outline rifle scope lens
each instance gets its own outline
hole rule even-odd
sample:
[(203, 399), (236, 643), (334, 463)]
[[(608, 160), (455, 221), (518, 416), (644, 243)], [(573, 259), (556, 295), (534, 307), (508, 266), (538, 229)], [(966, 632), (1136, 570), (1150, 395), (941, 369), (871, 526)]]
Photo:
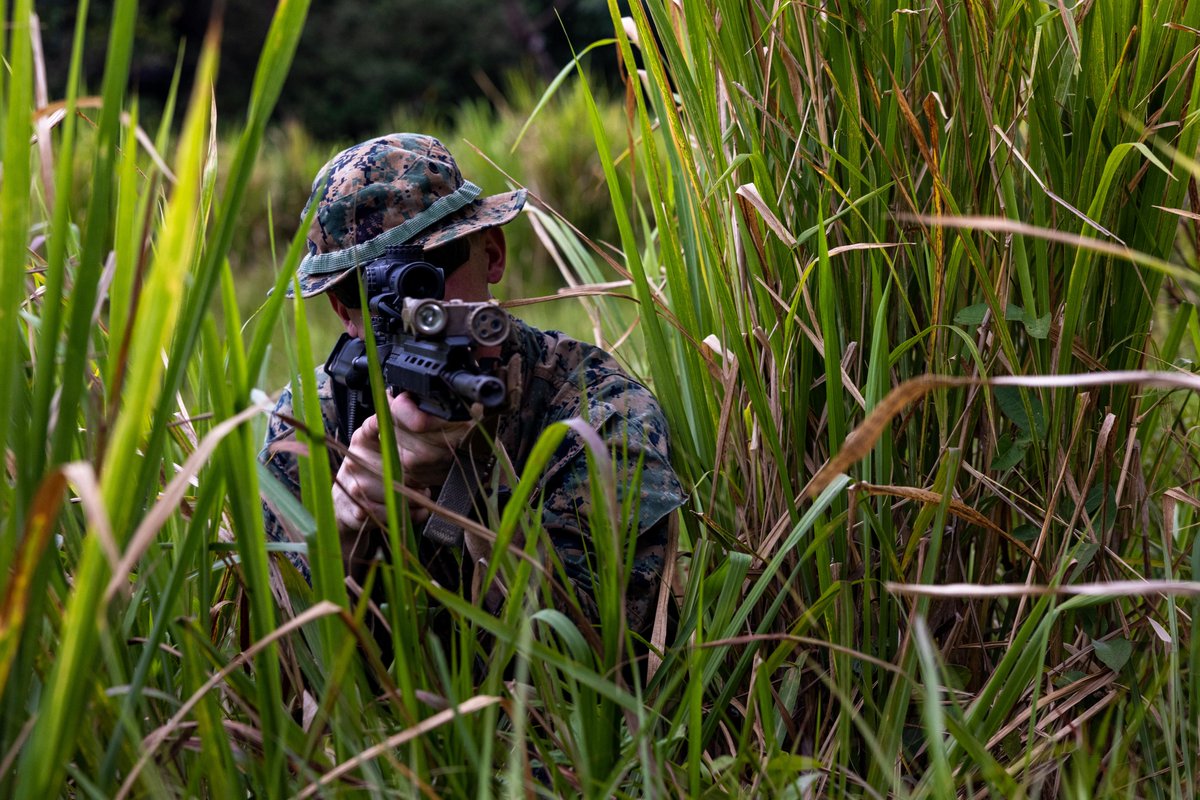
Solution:
[(436, 267), (423, 261), (414, 261), (393, 269), (390, 275), (393, 285), (393, 289), (400, 297), (425, 298), (441, 298), (444, 288), (442, 271)]
[(423, 335), (430, 336), (438, 334), (446, 327), (447, 321), (446, 311), (440, 302), (431, 300), (420, 303), (415, 309), (412, 315), (413, 325), (417, 332)]

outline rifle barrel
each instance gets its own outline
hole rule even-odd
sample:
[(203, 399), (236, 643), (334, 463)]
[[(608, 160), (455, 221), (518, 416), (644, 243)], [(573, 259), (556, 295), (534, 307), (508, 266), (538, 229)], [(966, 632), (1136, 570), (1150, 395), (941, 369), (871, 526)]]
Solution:
[(503, 382), (492, 376), (477, 375), (461, 370), (456, 370), (446, 375), (444, 379), (451, 388), (468, 402), (478, 402), (488, 409), (496, 408), (504, 401), (506, 394), (506, 388)]

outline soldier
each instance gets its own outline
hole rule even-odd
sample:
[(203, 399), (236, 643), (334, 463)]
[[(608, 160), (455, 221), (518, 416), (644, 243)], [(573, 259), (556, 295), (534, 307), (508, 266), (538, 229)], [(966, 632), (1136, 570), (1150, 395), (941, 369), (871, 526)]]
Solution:
[[(422, 412), (406, 392), (391, 399), (388, 411), (396, 435), (405, 485), (435, 498), (457, 460), (477, 463), (480, 438), (494, 439), (519, 477), (540, 433), (551, 423), (583, 418), (613, 455), (619, 492), (632, 483), (635, 470), (641, 468), (640, 494), (635, 503), (637, 540), (626, 595), (627, 622), (632, 630), (647, 635), (660, 588), (669, 519), (683, 501), (683, 491), (669, 463), (666, 420), (650, 391), (623, 371), (609, 353), (556, 332), (538, 330), (513, 318), (509, 339), (491, 352), (475, 353), (478, 358), (498, 358), (508, 382), (509, 407), (484, 425), (491, 435), (481, 438), (475, 422), (449, 422)], [(508, 262), (502, 227), (516, 217), (525, 203), (525, 190), (480, 198), (480, 189), (464, 179), (451, 155), (437, 139), (417, 134), (392, 134), (356, 145), (335, 156), (317, 175), (309, 202), (318, 204), (308, 236), (308, 253), (297, 271), (302, 298), (325, 293), (350, 336), (373, 335), (362, 317), (355, 266), (376, 257), (385, 245), (416, 244), (424, 247), (425, 259), (445, 271), (445, 298), (480, 302), (490, 299), (489, 286), (501, 280)], [(584, 439), (572, 429), (551, 458), (532, 501), (542, 506), (541, 522), (587, 617), (598, 622), (590, 571), (595, 557), (588, 526), (591, 498)], [(337, 458), (333, 501), (348, 571), (360, 578), (384, 542), (377, 521), (385, 518), (378, 417), (369, 417), (349, 439), (350, 458)], [(427, 526), (418, 555), (439, 581), (449, 582), (491, 556), (488, 540), (468, 535), (464, 546)], [(298, 457), (277, 444), (296, 435), (283, 418), (292, 416), (292, 392), (283, 390), (259, 457), (273, 474), (299, 498)], [(329, 379), (322, 368), (317, 377), (326, 433), (336, 437), (339, 417)], [(275, 510), (264, 502), (265, 529), (272, 540), (293, 539)], [(423, 526), (429, 514), (413, 506), (413, 524)], [(300, 556), (294, 560), (307, 579), (309, 567)], [(504, 487), (492, 504), (504, 505)]]

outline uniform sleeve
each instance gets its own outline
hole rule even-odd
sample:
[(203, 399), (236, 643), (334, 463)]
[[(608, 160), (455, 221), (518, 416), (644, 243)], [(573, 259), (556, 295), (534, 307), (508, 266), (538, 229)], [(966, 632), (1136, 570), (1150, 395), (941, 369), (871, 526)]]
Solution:
[[(669, 515), (685, 502), (683, 489), (669, 461), (669, 445), (666, 420), (656, 400), (646, 388), (623, 376), (612, 376), (582, 395), (577, 413), (565, 415), (583, 417), (599, 435), (611, 456), (619, 509), (629, 500), (631, 511), (627, 530), (636, 531), (632, 568), (626, 588), (627, 621), (631, 630), (645, 634), (650, 626), (665, 563)], [(592, 577), (595, 557), (589, 521), (593, 509), (586, 446), (574, 431), (567, 436), (547, 472), (543, 488), (543, 524), (588, 616), (597, 623)]]
[[(295, 440), (295, 430), (284, 418), (293, 416), (293, 398), (290, 386), (283, 390), (269, 419), (263, 446), (258, 453), (258, 460), (266, 467), (267, 471), (298, 499), (301, 498), (299, 459), (295, 453), (275, 448), (277, 444)], [(261, 502), (265, 530), (268, 541), (277, 542), (290, 542), (296, 540), (279, 514), (264, 495)], [(309, 566), (304, 554), (289, 552), (288, 556), (305, 580), (311, 580)]]
[[(276, 446), (296, 441), (296, 429), (286, 420), (295, 417), (293, 389), (289, 386), (283, 390), (269, 419), (263, 446), (259, 452), (258, 459), (277, 480), (298, 499), (302, 500), (299, 457), (296, 453)], [(338, 424), (337, 409), (329, 379), (323, 368), (318, 368), (314, 377), (326, 435), (335, 437)], [(298, 540), (297, 536), (290, 530), (276, 509), (264, 498), (262, 502), (263, 518), (268, 541), (289, 542)], [(306, 557), (298, 552), (287, 555), (307, 581), (312, 579)], [(335, 475), (340, 464), (340, 456), (330, 450), (330, 469)]]

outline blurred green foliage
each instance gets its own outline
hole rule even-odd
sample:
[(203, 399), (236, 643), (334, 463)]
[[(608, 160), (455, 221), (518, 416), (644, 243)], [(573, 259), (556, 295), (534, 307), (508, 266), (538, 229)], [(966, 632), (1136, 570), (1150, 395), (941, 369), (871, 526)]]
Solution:
[[(393, 0), (384, 4), (365, 0), (341, 0), (312, 5), (293, 66), (275, 113), (276, 121), (295, 120), (320, 139), (369, 137), (396, 106), (420, 107), (425, 115), (450, 118), (460, 103), (488, 95), (499, 76), (518, 68), (536, 73), (545, 83), (579, 48), (613, 33), (606, 0)], [(148, 109), (157, 114), (181, 58), (186, 93), (204, 33), (216, 7), (224, 6), (218, 107), (224, 126), (239, 125), (249, 97), (250, 78), (277, 3), (259, 0), (144, 0), (138, 5), (137, 40), (129, 81)], [(60, 97), (65, 83), (76, 10), (76, 0), (48, 0), (38, 3), (51, 96)], [(85, 86), (97, 87), (104, 61), (105, 40), (111, 21), (112, 0), (96, 0), (90, 4), (83, 74)], [(607, 50), (604, 64), (597, 64), (598, 75), (614, 75), (617, 60)]]

